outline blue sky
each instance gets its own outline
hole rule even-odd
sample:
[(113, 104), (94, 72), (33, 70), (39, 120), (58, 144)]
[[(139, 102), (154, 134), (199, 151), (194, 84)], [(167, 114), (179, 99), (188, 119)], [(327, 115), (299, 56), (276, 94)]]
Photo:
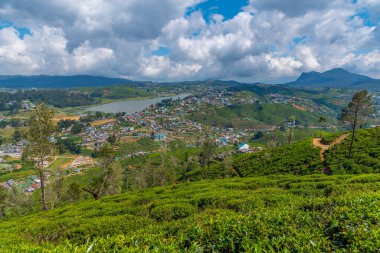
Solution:
[(2, 29), (11, 27), (14, 28), (16, 33), (20, 39), (24, 39), (25, 35), (32, 35), (32, 34), (29, 28), (23, 27), (16, 27), (12, 22), (5, 20), (1, 20), (0, 18), (0, 30)]
[(217, 14), (223, 15), (225, 19), (231, 19), (236, 16), (239, 12), (241, 12), (243, 7), (247, 6), (249, 1), (247, 0), (208, 0), (210, 1), (205, 1), (193, 7), (189, 8), (186, 14), (188, 15), (195, 11), (199, 11), (200, 10), (203, 14), (204, 19), (208, 22), (212, 22), (212, 15)]
[(124, 77), (139, 80), (167, 81), (213, 79), (232, 79), (248, 82), (264, 81), (273, 83), (294, 79), (303, 72), (314, 71), (323, 71), (339, 67), (358, 73), (380, 78), (380, 1), (366, 0), (193, 0), (113, 0), (83, 1), (61, 0), (44, 1), (38, 0), (19, 1), (3, 0), (0, 5), (0, 74), (89, 74)]

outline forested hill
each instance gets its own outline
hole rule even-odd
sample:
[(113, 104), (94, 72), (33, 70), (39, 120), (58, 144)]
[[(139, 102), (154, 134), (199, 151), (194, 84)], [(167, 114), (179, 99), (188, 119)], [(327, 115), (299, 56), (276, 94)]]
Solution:
[(82, 75), (70, 76), (54, 76), (40, 75), (38, 76), (0, 76), (0, 88), (16, 88), (20, 89), (41, 88), (65, 88), (88, 87), (96, 87), (103, 86), (120, 84), (136, 86), (142, 86), (145, 84), (142, 82), (132, 81), (127, 79), (117, 78), (112, 78), (97, 76)]

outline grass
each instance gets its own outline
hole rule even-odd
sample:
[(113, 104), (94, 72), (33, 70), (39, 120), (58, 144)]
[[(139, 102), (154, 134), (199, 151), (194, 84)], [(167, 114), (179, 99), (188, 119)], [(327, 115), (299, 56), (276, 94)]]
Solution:
[(72, 157), (59, 156), (52, 164), (50, 164), (49, 168), (54, 170), (62, 168), (66, 165), (74, 160), (74, 158)]
[(105, 119), (103, 120), (98, 120), (91, 122), (91, 125), (94, 126), (100, 126), (110, 123), (117, 121), (114, 119)]
[(11, 127), (9, 128), (0, 129), (0, 136), (2, 136), (4, 138), (8, 139), (12, 138), (15, 131), (15, 129)]

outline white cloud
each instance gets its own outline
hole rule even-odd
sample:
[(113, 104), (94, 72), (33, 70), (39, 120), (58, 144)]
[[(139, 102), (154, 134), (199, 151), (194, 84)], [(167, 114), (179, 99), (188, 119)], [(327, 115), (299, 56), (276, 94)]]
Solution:
[[(214, 14), (210, 23), (205, 22), (201, 11), (194, 11), (189, 16), (185, 14), (189, 7), (193, 7), (203, 0), (134, 0), (124, 1), (86, 0), (82, 1), (66, 0), (20, 0), (16, 1), (6, 0), (0, 3), (0, 14), (4, 20), (12, 21), (16, 27), (28, 27), (32, 33), (21, 40), (17, 35), (17, 30), (11, 27), (0, 30), (0, 74), (90, 74), (124, 76), (136, 79), (165, 81), (187, 79), (234, 79), (248, 81), (277, 80), (283, 77), (295, 77), (303, 71), (318, 70), (322, 71), (335, 67), (344, 67), (365, 74), (375, 74), (379, 66), (379, 53), (380, 31), (378, 24), (369, 26), (367, 20), (359, 14), (366, 10), (373, 21), (380, 12), (380, 1), (362, 0), (355, 4), (346, 0), (264, 1), (252, 0), (241, 12), (231, 19), (226, 19), (222, 14)], [(154, 51), (160, 48), (168, 48), (169, 55), (154, 55)]]

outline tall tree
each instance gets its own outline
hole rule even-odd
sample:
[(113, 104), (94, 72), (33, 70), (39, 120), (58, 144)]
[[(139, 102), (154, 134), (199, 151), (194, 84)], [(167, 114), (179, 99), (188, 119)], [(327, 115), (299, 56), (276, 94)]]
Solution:
[(13, 138), (15, 142), (19, 142), (22, 138), (22, 136), (21, 131), (17, 128), (16, 128), (13, 135)]
[(341, 122), (350, 126), (352, 134), (351, 135), (351, 142), (350, 142), (348, 158), (350, 159), (352, 156), (352, 149), (355, 138), (355, 133), (358, 127), (362, 124), (367, 120), (369, 115), (374, 112), (374, 108), (371, 94), (369, 94), (367, 90), (363, 90), (356, 93), (353, 97), (350, 103), (344, 108), (342, 110), (341, 114), (339, 115), (339, 119)]
[(201, 166), (204, 167), (209, 164), (215, 154), (217, 148), (215, 144), (210, 138), (206, 138), (206, 139), (203, 144), (202, 150), (200, 154), (200, 158)]
[(288, 144), (291, 144), (294, 134), (294, 130), (295, 120), (296, 120), (295, 115), (294, 117), (293, 115), (289, 117), (290, 126), (288, 138)]
[(46, 201), (45, 191), (46, 181), (46, 173), (45, 169), (47, 158), (55, 153), (55, 146), (49, 139), (55, 131), (55, 126), (52, 120), (54, 113), (46, 104), (38, 104), (33, 111), (31, 116), (29, 120), (29, 126), (27, 131), (26, 136), (28, 143), (24, 151), (24, 158), (31, 162), (36, 170), (40, 178), (42, 207), (45, 211), (48, 209)]
[(81, 186), (76, 182), (72, 182), (68, 187), (66, 191), (66, 194), (69, 201), (73, 202), (78, 201), (81, 197)]
[[(94, 198), (96, 200), (100, 199), (103, 194), (107, 192), (107, 190), (110, 186), (113, 181), (114, 177), (119, 177), (119, 168), (115, 159), (115, 153), (111, 144), (106, 142), (100, 149), (98, 153), (99, 160), (98, 165), (104, 172), (100, 175), (92, 178), (92, 183), (89, 189), (87, 188), (81, 188), (85, 191), (91, 194)], [(121, 175), (120, 178), (121, 181)]]

